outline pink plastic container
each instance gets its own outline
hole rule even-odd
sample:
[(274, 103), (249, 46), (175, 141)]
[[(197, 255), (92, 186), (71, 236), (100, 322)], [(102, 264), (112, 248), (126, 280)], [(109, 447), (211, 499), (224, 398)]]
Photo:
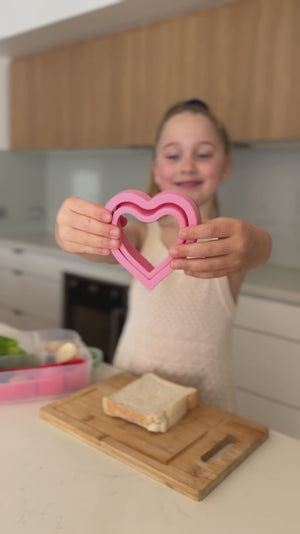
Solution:
[(23, 332), (18, 340), (20, 346), (27, 352), (37, 355), (40, 359), (40, 365), (48, 365), (49, 353), (47, 349), (53, 342), (71, 342), (76, 346), (79, 363), (74, 363), (70, 362), (66, 365), (56, 365), (45, 367), (39, 367), (23, 369), (9, 369), (0, 371), (0, 401), (9, 401), (32, 398), (42, 396), (50, 396), (70, 392), (85, 387), (90, 383), (93, 364), (93, 358), (88, 348), (83, 342), (80, 336), (74, 330), (60, 329), (55, 330), (44, 330), (28, 332)]
[(36, 368), (36, 384), (37, 388), (36, 393), (38, 395), (53, 395), (62, 393), (65, 389), (65, 379), (64, 372), (62, 372), (61, 367), (48, 367), (50, 368), (45, 368), (40, 371)]
[(17, 398), (28, 398), (36, 396), (36, 383), (33, 377), (33, 372), (28, 371), (23, 375), (23, 371), (19, 371), (20, 376), (15, 372), (6, 373), (12, 375), (9, 379), (18, 378), (18, 381), (15, 381), (3, 383), (0, 384), (0, 401), (6, 401), (13, 400)]

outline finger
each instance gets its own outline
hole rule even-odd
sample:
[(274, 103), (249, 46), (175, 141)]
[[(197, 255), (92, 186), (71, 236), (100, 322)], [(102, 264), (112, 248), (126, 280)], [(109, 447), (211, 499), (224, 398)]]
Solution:
[(103, 236), (99, 236), (89, 233), (78, 230), (73, 228), (67, 227), (68, 228), (61, 229), (58, 233), (59, 239), (63, 242), (65, 247), (72, 244), (73, 253), (77, 245), (77, 249), (78, 253), (82, 252), (82, 247), (86, 247), (96, 249), (102, 248), (103, 249), (118, 249), (120, 246), (120, 240), (107, 237)]
[(185, 274), (192, 277), (202, 279), (207, 279), (223, 277), (227, 276), (232, 273), (225, 271), (227, 270), (220, 271), (204, 273), (200, 273), (189, 271), (184, 271), (184, 275)]
[(78, 245), (78, 243), (76, 243), (68, 242), (64, 244), (64, 250), (69, 253), (78, 254), (86, 254), (90, 256), (101, 255), (107, 256), (111, 254), (111, 250), (107, 248), (90, 247), (85, 245)]
[(87, 201), (76, 197), (72, 197), (65, 200), (60, 209), (57, 216), (57, 222), (61, 224), (65, 223), (69, 217), (86, 217), (86, 220), (91, 222), (95, 221), (107, 223), (111, 223), (112, 216), (111, 212), (99, 204)]
[(88, 233), (96, 235), (109, 236), (118, 238), (120, 235), (120, 231), (118, 227), (105, 223), (99, 221), (89, 216), (84, 215), (71, 211), (66, 213), (65, 212), (61, 214), (57, 221), (61, 228), (68, 227)]
[(180, 229), (179, 234), (179, 238), (189, 240), (203, 239), (224, 238), (232, 235), (232, 220), (228, 218), (223, 218), (219, 217), (219, 218), (212, 219), (206, 222), (196, 226), (191, 226)]
[(226, 238), (218, 239), (212, 241), (198, 242), (173, 246), (169, 251), (170, 256), (174, 257), (183, 258), (203, 258), (223, 256), (230, 254), (232, 252), (230, 244)]
[(72, 197), (67, 199), (66, 199), (62, 206), (61, 210), (63, 211), (65, 210), (71, 212), (88, 216), (96, 220), (101, 220), (104, 222), (110, 222), (112, 218), (112, 215), (110, 211), (105, 209), (102, 205), (92, 202), (76, 197)]
[(192, 272), (199, 273), (214, 273), (220, 271), (228, 270), (234, 268), (233, 261), (231, 256), (221, 256), (216, 258), (207, 258), (201, 259), (197, 258), (181, 259), (172, 260), (170, 265), (172, 269), (179, 269)]

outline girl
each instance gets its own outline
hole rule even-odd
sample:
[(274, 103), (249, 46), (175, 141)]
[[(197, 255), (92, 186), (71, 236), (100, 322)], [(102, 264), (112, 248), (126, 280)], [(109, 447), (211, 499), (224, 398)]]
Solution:
[[(232, 165), (229, 138), (225, 129), (203, 101), (191, 100), (173, 105), (163, 117), (158, 129), (154, 147), (149, 193), (153, 195), (160, 191), (175, 190), (189, 195), (199, 206), (202, 221), (200, 225), (179, 230), (177, 221), (171, 216), (147, 225), (131, 221), (126, 224), (125, 230), (132, 243), (154, 266), (160, 263), (169, 253), (172, 257), (172, 273), (149, 292), (137, 279), (131, 280), (129, 295), (129, 309), (127, 319), (115, 355), (114, 364), (128, 372), (139, 374), (152, 371), (167, 379), (198, 388), (199, 400), (231, 411), (235, 411), (235, 396), (231, 357), (231, 340), (233, 319), (240, 286), (247, 271), (265, 263), (271, 254), (271, 237), (266, 231), (241, 220), (218, 216), (216, 195), (219, 184), (227, 179)], [(112, 215), (102, 206), (76, 198), (69, 198), (62, 204), (57, 217), (56, 238), (59, 245), (68, 252), (79, 254), (91, 260), (116, 263), (110, 249), (119, 248), (119, 229), (110, 224)], [(195, 241), (190, 244), (175, 245), (179, 233), (179, 237)]]

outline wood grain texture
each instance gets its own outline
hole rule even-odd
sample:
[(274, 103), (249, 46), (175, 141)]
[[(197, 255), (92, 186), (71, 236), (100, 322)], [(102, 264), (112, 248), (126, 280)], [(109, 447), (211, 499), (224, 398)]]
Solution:
[(265, 139), (291, 139), (300, 137), (299, 59), (300, 55), (300, 0), (241, 0), (175, 17), (137, 28), (58, 48), (30, 56), (16, 59), (11, 63), (11, 148), (74, 148), (152, 145), (158, 121), (167, 107), (178, 100), (198, 97), (206, 100), (221, 120), (227, 125), (233, 141), (247, 141)]
[(152, 433), (138, 426), (120, 419), (107, 416), (102, 409), (102, 397), (110, 394), (131, 382), (135, 377), (122, 373), (55, 401), (41, 408), (40, 415), (44, 419), (73, 435), (167, 485), (196, 500), (202, 499), (260, 445), (268, 437), (268, 428), (264, 426), (208, 405), (202, 403), (188, 413), (180, 422), (165, 433)]

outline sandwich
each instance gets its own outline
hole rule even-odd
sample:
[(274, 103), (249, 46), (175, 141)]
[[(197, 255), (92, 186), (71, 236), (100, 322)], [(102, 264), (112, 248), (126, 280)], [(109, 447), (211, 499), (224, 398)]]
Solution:
[(153, 373), (147, 373), (110, 395), (102, 398), (102, 406), (105, 414), (113, 417), (117, 417), (138, 425), (152, 432), (165, 432), (180, 421), (189, 410), (197, 406), (197, 388), (186, 387), (161, 378)]

